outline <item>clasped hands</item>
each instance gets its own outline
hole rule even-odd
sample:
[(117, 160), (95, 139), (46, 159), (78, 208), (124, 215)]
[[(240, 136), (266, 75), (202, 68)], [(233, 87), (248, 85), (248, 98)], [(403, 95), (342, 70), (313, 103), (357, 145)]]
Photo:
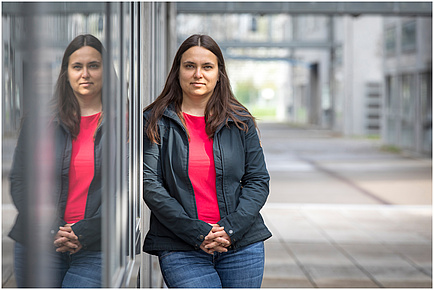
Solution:
[(54, 245), (56, 248), (56, 252), (69, 252), (73, 254), (77, 253), (82, 247), (81, 243), (79, 242), (78, 238), (73, 231), (71, 227), (74, 224), (66, 224), (65, 226), (61, 227), (59, 227), (59, 231), (56, 234), (54, 238)]
[(229, 235), (224, 231), (224, 227), (221, 227), (217, 224), (212, 224), (213, 228), (211, 230), (205, 238), (200, 247), (202, 250), (209, 254), (213, 254), (215, 252), (226, 252), (228, 251), (227, 247), (228, 247), (232, 244)]

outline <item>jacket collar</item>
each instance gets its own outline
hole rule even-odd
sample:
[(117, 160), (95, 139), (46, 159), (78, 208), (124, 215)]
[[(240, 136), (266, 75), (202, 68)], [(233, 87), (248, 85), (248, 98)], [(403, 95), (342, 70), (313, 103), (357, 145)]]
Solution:
[[(172, 119), (177, 122), (183, 127), (182, 123), (179, 117), (176, 113), (175, 108), (173, 104), (169, 104), (169, 106), (167, 107), (163, 113), (163, 116), (165, 116)], [(217, 128), (215, 133), (219, 132), (225, 125), (226, 127), (226, 122), (224, 122)], [(247, 117), (240, 116), (240, 119), (246, 122), (250, 119)], [(232, 118), (229, 117), (227, 123), (232, 123), (234, 122)]]
[[(69, 134), (71, 133), (64, 123), (60, 120), (59, 115), (56, 115), (52, 120), (53, 124), (54, 124), (60, 127)], [(103, 116), (103, 118), (100, 125), (98, 126), (97, 130), (100, 130), (104, 123), (105, 123), (105, 119)]]
[(177, 114), (176, 113), (175, 108), (173, 104), (169, 104), (169, 106), (164, 110), (163, 115), (164, 116), (174, 119), (180, 122), (181, 122)]

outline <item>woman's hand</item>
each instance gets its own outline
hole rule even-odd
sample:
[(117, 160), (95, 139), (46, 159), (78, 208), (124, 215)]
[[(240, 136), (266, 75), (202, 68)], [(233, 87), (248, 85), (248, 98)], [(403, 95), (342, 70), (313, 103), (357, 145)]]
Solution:
[(82, 246), (77, 237), (71, 228), (72, 224), (67, 224), (63, 227), (59, 227), (59, 231), (57, 233), (54, 238), (54, 244), (56, 248), (56, 252), (69, 252), (73, 254), (79, 251), (82, 247)]
[(231, 240), (228, 234), (224, 231), (224, 227), (221, 227), (217, 224), (212, 224), (213, 227), (209, 233), (205, 238), (203, 242), (200, 247), (202, 250), (209, 254), (213, 254), (215, 251), (220, 252), (227, 252), (227, 246), (228, 248), (231, 244)]

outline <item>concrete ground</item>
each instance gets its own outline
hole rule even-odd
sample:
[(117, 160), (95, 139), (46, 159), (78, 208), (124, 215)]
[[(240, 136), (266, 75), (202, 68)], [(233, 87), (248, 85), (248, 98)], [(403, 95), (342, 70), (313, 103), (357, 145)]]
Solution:
[(305, 288), (318, 287), (322, 288), (379, 287), (432, 288), (432, 159), (382, 151), (379, 140), (340, 137), (327, 130), (314, 130), (294, 129), (282, 124), (262, 124), (260, 126), (262, 143), (271, 177), (270, 194), (268, 201), (262, 212), (266, 222), (274, 236), (266, 242), (266, 260), (263, 288)]
[[(261, 213), (274, 236), (266, 242), (266, 258), (263, 288), (303, 288), (324, 287), (331, 288), (370, 287), (407, 288), (432, 288), (432, 159), (382, 151), (379, 139), (343, 138), (326, 130), (292, 128), (283, 124), (260, 123), (261, 139), (271, 177), (269, 200)], [(2, 194), (2, 253), (3, 287), (14, 287), (12, 264), (12, 241), (6, 236), (13, 221), (16, 212), (7, 194)], [(8, 167), (8, 156), (3, 153), (3, 167)], [(4, 152), (12, 145), (2, 142)], [(3, 193), (8, 193), (7, 183), (3, 182)]]

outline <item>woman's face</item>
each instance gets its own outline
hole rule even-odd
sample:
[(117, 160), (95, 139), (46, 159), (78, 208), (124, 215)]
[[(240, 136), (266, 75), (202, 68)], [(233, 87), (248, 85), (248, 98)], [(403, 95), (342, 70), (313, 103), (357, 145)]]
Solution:
[(102, 56), (97, 50), (89, 46), (84, 46), (72, 53), (69, 58), (68, 67), (68, 80), (74, 93), (77, 98), (85, 99), (94, 98), (101, 98), (103, 72), (102, 67)]
[(189, 97), (190, 98), (201, 98), (207, 101), (211, 96), (217, 83), (219, 75), (218, 62), (217, 57), (209, 50), (205, 48), (197, 46), (194, 46), (185, 51), (182, 56), (180, 66), (179, 79), (183, 94), (183, 98)]

